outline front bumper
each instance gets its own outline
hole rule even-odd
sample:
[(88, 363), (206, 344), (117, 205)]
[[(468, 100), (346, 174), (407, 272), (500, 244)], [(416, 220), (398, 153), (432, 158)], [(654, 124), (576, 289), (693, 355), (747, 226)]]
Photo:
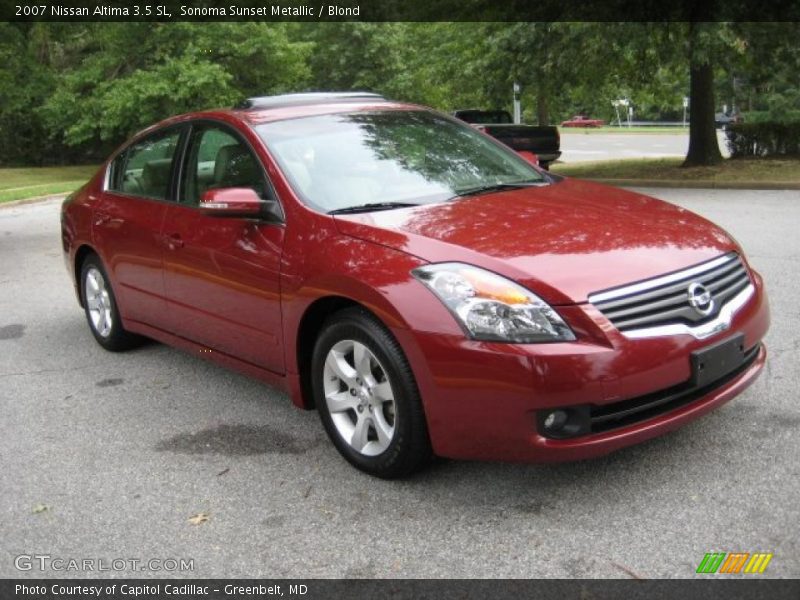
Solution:
[[(528, 345), (475, 342), (457, 335), (396, 329), (395, 333), (411, 361), (422, 396), (434, 453), (450, 458), (531, 462), (552, 462), (596, 457), (650, 439), (678, 428), (737, 396), (757, 378), (767, 358), (762, 342), (769, 325), (769, 310), (761, 279), (754, 274), (755, 294), (734, 317), (729, 328), (703, 341), (686, 334), (633, 340), (625, 337), (591, 304), (558, 308), (579, 336), (576, 342)], [(690, 353), (740, 333), (744, 335), (745, 348), (752, 348), (754, 356), (739, 372), (680, 404), (609, 429), (567, 439), (552, 439), (541, 435), (538, 421), (544, 409), (585, 405), (601, 408), (677, 387), (691, 379)]]

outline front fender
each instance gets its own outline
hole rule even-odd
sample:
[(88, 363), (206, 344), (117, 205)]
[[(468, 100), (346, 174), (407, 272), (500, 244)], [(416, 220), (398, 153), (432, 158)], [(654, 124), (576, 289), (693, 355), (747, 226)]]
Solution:
[(347, 236), (338, 236), (325, 244), (326, 252), (317, 254), (315, 260), (304, 256), (303, 264), (308, 270), (301, 276), (282, 276), (282, 296), (283, 326), (287, 372), (298, 373), (297, 356), (298, 332), (304, 315), (315, 302), (325, 298), (340, 298), (363, 306), (374, 314), (390, 329), (407, 329), (413, 314), (409, 307), (409, 295), (424, 290), (410, 274), (412, 269), (425, 263), (421, 260), (403, 252)]

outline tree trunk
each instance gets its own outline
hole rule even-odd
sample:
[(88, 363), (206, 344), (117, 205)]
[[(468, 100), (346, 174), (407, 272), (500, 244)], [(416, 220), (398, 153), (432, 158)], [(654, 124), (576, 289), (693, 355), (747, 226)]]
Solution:
[[(715, 123), (715, 104), (713, 84), (713, 67), (708, 61), (695, 62), (694, 56), (690, 56), (690, 99), (689, 144), (688, 152), (683, 166), (706, 166), (720, 163), (722, 159), (717, 138)], [(694, 22), (690, 26), (690, 49), (693, 45)]]
[(545, 93), (540, 91), (537, 95), (537, 121), (539, 126), (544, 126), (549, 124), (549, 109), (548, 104), (547, 97)]

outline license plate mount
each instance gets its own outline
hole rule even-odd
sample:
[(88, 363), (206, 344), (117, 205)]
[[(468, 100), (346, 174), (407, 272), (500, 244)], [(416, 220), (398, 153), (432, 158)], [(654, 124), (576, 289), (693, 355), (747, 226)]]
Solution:
[(732, 337), (705, 348), (691, 353), (692, 381), (696, 387), (703, 387), (723, 377), (741, 366), (745, 361), (744, 334), (738, 334)]

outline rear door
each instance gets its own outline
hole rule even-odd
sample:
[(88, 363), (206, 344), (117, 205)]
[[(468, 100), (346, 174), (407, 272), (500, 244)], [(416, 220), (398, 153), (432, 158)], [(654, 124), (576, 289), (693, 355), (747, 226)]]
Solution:
[(274, 199), (274, 193), (258, 158), (249, 143), (229, 125), (207, 121), (193, 123), (183, 162), (178, 203), (168, 207), (162, 232), (167, 243), (164, 260), (165, 288), (170, 319), (177, 334), (206, 346), (211, 351), (221, 352), (275, 372), (283, 373), (284, 365), (281, 331), (280, 284), (279, 280), (281, 253), (284, 237), (284, 224), (255, 219), (234, 218), (204, 215), (198, 208), (199, 201), (206, 190), (230, 187), (251, 187), (264, 199)]
[(111, 272), (118, 301), (125, 319), (138, 321), (158, 328), (169, 329), (164, 292), (162, 268), (163, 243), (161, 231), (168, 204), (174, 195), (173, 176), (185, 127), (174, 126), (159, 131), (133, 143), (113, 160), (109, 168), (104, 191), (94, 208), (93, 232), (94, 242), (101, 251), (106, 266)]

